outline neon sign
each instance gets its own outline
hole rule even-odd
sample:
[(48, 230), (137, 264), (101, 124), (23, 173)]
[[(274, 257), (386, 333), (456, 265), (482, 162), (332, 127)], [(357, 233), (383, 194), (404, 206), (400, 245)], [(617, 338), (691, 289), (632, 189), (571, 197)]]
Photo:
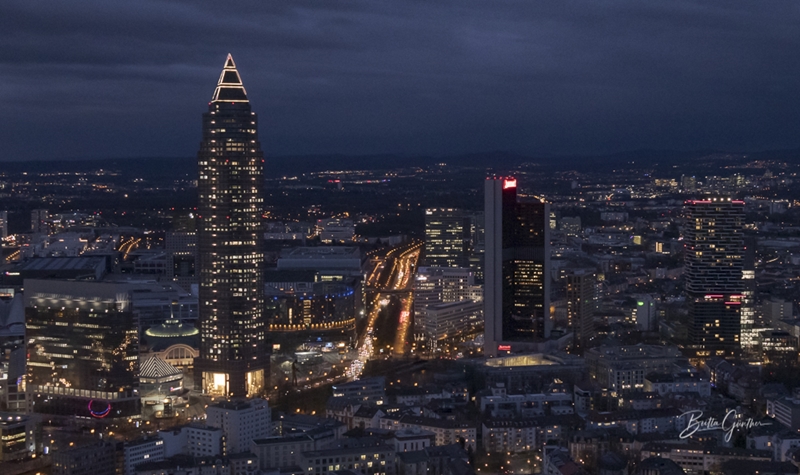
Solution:
[(499, 345), (498, 347), (498, 351), (511, 351), (511, 345)]
[(107, 406), (104, 411), (97, 412), (92, 409), (92, 403), (95, 401), (91, 400), (90, 400), (88, 404), (88, 409), (91, 415), (96, 418), (103, 418), (105, 417), (110, 413), (111, 409), (111, 404), (107, 402)]

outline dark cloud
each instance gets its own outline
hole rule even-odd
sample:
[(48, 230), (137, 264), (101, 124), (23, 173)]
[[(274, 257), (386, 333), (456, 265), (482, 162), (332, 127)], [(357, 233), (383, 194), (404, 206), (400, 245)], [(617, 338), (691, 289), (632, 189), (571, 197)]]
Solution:
[(4, 0), (0, 6), (0, 100), (1, 160), (79, 157), (185, 156), (194, 154), (199, 140), (200, 115), (210, 97), (226, 53), (233, 53), (256, 111), (261, 115), (261, 140), (268, 154), (361, 153), (445, 154), (489, 150), (507, 150), (528, 153), (594, 153), (643, 148), (751, 150), (800, 146), (800, 54), (800, 6), (794, 1), (613, 0), (601, 2), (560, 0), (487, 2), (482, 0), (391, 0), (157, 1), (85, 0), (80, 2)]

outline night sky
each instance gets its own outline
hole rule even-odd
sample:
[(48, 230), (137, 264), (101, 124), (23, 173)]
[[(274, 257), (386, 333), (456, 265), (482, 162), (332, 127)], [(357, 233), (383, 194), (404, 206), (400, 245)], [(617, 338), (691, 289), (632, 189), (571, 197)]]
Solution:
[(260, 140), (267, 155), (344, 154), (451, 154), (500, 150), (531, 154), (596, 154), (645, 148), (688, 150), (708, 148), (741, 151), (800, 147), (800, 3), (795, 0), (744, 1), (620, 0), (595, 1), (543, 0), (497, 1), (475, 0), (292, 0), (225, 1), (1, 0), (0, 15), (0, 160), (168, 156), (194, 156), (199, 145), (202, 113), (210, 99), (227, 53), (232, 53), (260, 122)]

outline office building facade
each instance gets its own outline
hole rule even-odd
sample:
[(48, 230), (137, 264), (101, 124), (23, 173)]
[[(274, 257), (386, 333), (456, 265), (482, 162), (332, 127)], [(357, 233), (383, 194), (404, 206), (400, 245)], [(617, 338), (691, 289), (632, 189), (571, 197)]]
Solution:
[(116, 443), (109, 441), (52, 451), (52, 475), (83, 475), (89, 473), (93, 475), (113, 475), (117, 474)]
[(427, 305), (420, 316), (424, 323), (423, 331), (432, 348), (436, 347), (438, 341), (461, 336), (478, 327), (483, 314), (483, 304), (470, 300), (456, 302)]
[(527, 344), (549, 338), (552, 325), (550, 313), (549, 242), (549, 205), (536, 199), (522, 199), (518, 196), (516, 179), (507, 177), (494, 177), (486, 179), (485, 190), (485, 238), (486, 242), (485, 263), (485, 351), (488, 356), (497, 355), (499, 351), (511, 351), (524, 350)]
[(47, 233), (49, 229), (49, 224), (48, 226), (47, 220), (50, 216), (49, 211), (45, 209), (35, 209), (31, 211), (31, 232), (36, 233)]
[(207, 113), (203, 114), (203, 138), (198, 156), (199, 173), (197, 226), (199, 267), (199, 307), (200, 353), (195, 363), (195, 380), (205, 394), (228, 397), (257, 396), (264, 392), (269, 377), (264, 310), (263, 249), (264, 161), (257, 134), (257, 118), (251, 107), (233, 59), (229, 54)]
[(28, 356), (27, 367), (27, 390), (32, 412), (102, 419), (140, 415), (140, 400), (138, 390), (138, 378), (139, 332), (128, 289), (121, 284), (80, 281), (64, 281), (25, 279), (25, 306)]
[(424, 252), (426, 265), (440, 267), (469, 267), (469, 252), (471, 237), (470, 217), (462, 210), (449, 208), (432, 208), (425, 210), (425, 245)]
[[(14, 461), (20, 461), (33, 455), (36, 454), (37, 446), (37, 438), (41, 438), (40, 425), (33, 416), (14, 413), (0, 412), (0, 463)], [(39, 445), (42, 440), (38, 440)]]
[(572, 328), (575, 347), (585, 347), (595, 334), (594, 314), (595, 310), (595, 301), (596, 277), (595, 273), (587, 270), (578, 270), (566, 276), (567, 315), (568, 323)]
[(246, 401), (221, 402), (210, 406), (206, 409), (206, 427), (221, 429), (225, 438), (225, 455), (235, 454), (249, 450), (252, 440), (270, 436), (272, 431), (271, 412), (267, 401), (259, 398)]
[(167, 254), (166, 276), (168, 280), (178, 283), (186, 290), (191, 292), (193, 284), (197, 284), (197, 234), (193, 231), (174, 231), (166, 233), (165, 242), (165, 250)]

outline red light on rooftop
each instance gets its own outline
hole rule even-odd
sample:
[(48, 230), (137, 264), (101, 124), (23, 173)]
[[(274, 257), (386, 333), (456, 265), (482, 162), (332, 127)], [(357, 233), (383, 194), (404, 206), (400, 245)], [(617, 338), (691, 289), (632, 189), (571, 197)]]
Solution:
[(517, 183), (516, 179), (505, 179), (503, 182), (503, 189), (516, 188), (517, 184)]

